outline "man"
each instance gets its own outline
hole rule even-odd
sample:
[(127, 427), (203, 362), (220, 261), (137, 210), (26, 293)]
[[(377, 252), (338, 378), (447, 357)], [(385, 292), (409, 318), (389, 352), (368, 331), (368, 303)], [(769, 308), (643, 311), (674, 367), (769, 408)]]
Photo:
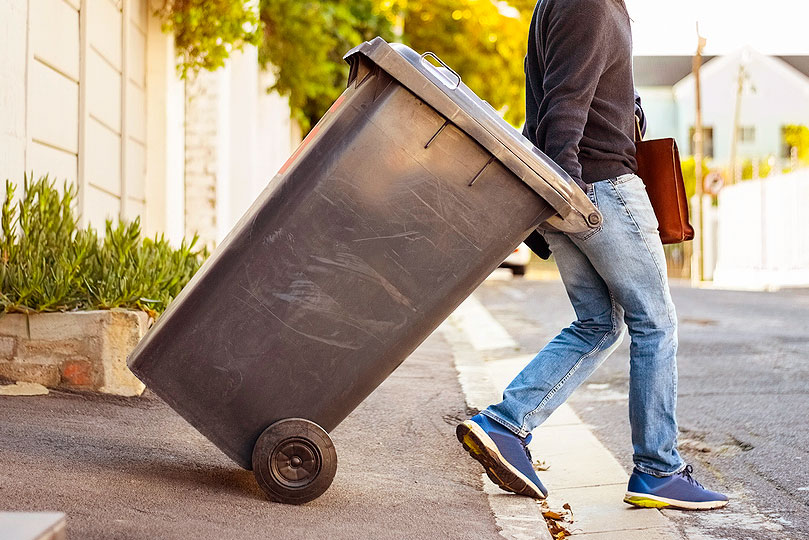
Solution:
[(691, 475), (692, 471), (677, 452), (676, 387), (677, 320), (667, 281), (666, 264), (656, 219), (641, 179), (635, 175), (635, 96), (633, 87), (630, 20), (623, 0), (540, 0), (533, 14), (526, 60), (527, 98), (525, 135), (571, 176), (603, 214), (603, 226), (577, 235), (542, 229), (541, 234), (554, 256), (578, 319), (551, 341), (505, 389), (502, 401), (459, 425), (456, 432), (465, 449), (484, 466), (490, 478), (504, 490), (541, 499), (548, 494), (535, 472), (527, 448), (531, 433), (619, 346), (627, 330), (631, 338), (629, 409), (635, 465), (624, 501), (635, 506), (693, 509), (717, 508), (727, 504), (727, 496), (704, 489)]

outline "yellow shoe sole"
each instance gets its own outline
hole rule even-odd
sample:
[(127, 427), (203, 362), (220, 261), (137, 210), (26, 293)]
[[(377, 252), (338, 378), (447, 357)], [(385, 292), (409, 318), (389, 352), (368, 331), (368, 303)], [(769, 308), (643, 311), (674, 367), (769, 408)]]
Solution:
[(635, 506), (643, 508), (665, 508), (671, 505), (665, 502), (643, 497), (631, 496), (633, 497), (625, 497), (624, 502), (629, 504)]

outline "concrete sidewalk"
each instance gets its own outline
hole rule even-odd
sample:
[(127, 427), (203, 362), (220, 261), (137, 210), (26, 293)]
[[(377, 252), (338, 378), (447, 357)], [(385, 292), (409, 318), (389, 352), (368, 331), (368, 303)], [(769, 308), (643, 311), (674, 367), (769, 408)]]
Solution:
[[(569, 406), (563, 405), (535, 433), (529, 448), (535, 460), (544, 461), (549, 469), (538, 474), (550, 492), (547, 502), (552, 510), (560, 511), (565, 503), (572, 508), (573, 522), (564, 524), (573, 536), (596, 540), (671, 540), (681, 538), (668, 519), (659, 510), (634, 508), (622, 502), (628, 479), (627, 474), (610, 452), (605, 448)], [(500, 400), (504, 388), (533, 356), (514, 356), (516, 345), (509, 347), (508, 334), (473, 296), (459, 308), (441, 328), (451, 345), (460, 380), (470, 407), (480, 409)], [(494, 486), (482, 475), (492, 508), (506, 538), (537, 538), (539, 527), (544, 525), (539, 503), (529, 499), (504, 493)], [(490, 342), (471, 337), (485, 334), (494, 337)]]
[(66, 512), (68, 538), (77, 540), (140, 539), (145, 538), (222, 540), (327, 538), (332, 539), (407, 538), (497, 539), (499, 535), (478, 475), (469, 465), (454, 435), (455, 425), (468, 415), (452, 361), (450, 348), (439, 334), (431, 337), (332, 433), (339, 459), (336, 481), (322, 497), (302, 507), (268, 503), (249, 471), (242, 470), (154, 395), (128, 399), (54, 392), (39, 397), (0, 397), (0, 510)]

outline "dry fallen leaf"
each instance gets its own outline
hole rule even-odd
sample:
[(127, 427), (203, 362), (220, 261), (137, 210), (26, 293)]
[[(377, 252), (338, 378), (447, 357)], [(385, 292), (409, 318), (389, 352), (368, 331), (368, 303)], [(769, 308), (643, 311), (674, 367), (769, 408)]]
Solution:
[(569, 503), (565, 503), (563, 506), (563, 509), (567, 510), (570, 514), (570, 522), (573, 522), (574, 520), (573, 512), (571, 507)]
[(563, 539), (569, 536), (570, 532), (562, 525), (555, 521), (551, 520), (547, 522), (549, 530), (553, 538), (559, 539)]
[(537, 471), (545, 471), (549, 470), (550, 466), (546, 461), (542, 460), (538, 460), (533, 463), (533, 468)]
[(568, 502), (562, 505), (565, 511), (556, 512), (550, 509), (546, 501), (542, 501), (542, 516), (544, 518), (552, 537), (557, 540), (561, 540), (570, 536), (570, 531), (562, 523), (573, 523), (573, 510)]
[[(563, 512), (552, 511), (545, 503), (542, 513), (548, 527), (549, 531), (554, 539), (560, 540), (568, 537), (571, 533), (561, 522), (566, 521), (566, 517)], [(572, 511), (569, 503), (565, 503), (562, 507), (570, 513), (570, 520), (572, 523)]]

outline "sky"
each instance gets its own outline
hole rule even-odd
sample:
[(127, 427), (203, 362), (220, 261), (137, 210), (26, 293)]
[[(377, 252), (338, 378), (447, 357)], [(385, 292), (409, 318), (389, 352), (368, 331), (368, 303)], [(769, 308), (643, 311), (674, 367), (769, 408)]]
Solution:
[(809, 0), (624, 0), (633, 22), (634, 54), (639, 55), (689, 55), (694, 53), (697, 44), (696, 21), (699, 20), (701, 33), (707, 40), (705, 54), (710, 55), (726, 54), (747, 45), (762, 53), (773, 55), (809, 55)]

